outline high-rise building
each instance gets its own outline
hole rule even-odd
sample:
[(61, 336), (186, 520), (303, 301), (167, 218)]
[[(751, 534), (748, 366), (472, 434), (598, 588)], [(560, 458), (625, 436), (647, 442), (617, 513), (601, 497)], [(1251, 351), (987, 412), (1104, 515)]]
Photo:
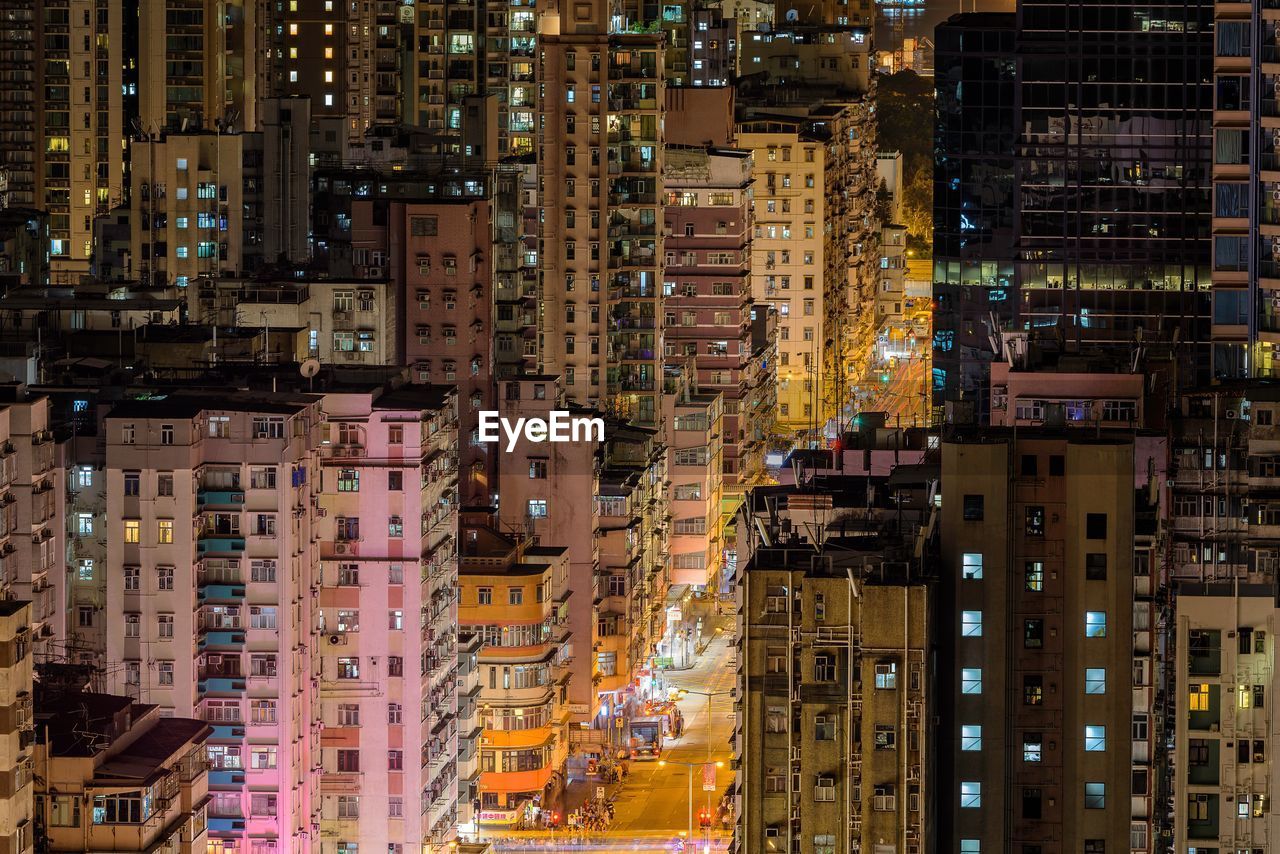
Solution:
[(999, 329), (1013, 321), (1016, 304), (1014, 299), (1015, 223), (1016, 59), (1014, 50), (1016, 15), (1009, 13), (965, 13), (949, 19), (936, 27), (935, 114), (935, 143), (938, 153), (934, 168), (933, 292), (935, 300), (933, 355), (935, 392), (941, 397), (974, 399), (979, 413), (986, 407), (982, 400), (988, 363), (994, 358), (992, 316)]
[(0, 793), (0, 841), (12, 854), (27, 854), (33, 850), (35, 817), (33, 797), (35, 774), (34, 754), (31, 747), (34, 740), (32, 635), (29, 603), (14, 599), (0, 600), (0, 708), (4, 709), (5, 737), (0, 743), (0, 778), (4, 783)]
[(741, 431), (748, 429), (741, 411), (743, 372), (751, 355), (750, 212), (751, 152), (724, 148), (668, 148), (667, 158), (665, 224), (664, 317), (666, 365), (692, 365), (692, 386), (699, 391), (721, 393), (724, 403), (722, 471), (725, 488), (739, 492)]
[(664, 107), (664, 55), (660, 34), (625, 31), (614, 24), (604, 3), (565, 3), (540, 17), (538, 126), (537, 253), (541, 274), (538, 336), (542, 373), (561, 376), (568, 401), (601, 406), (640, 425), (657, 425), (662, 365), (662, 168), (664, 149), (661, 114)]
[(560, 643), (565, 633), (561, 607), (569, 588), (568, 554), (562, 546), (536, 545), (522, 534), (500, 534), (489, 514), (464, 514), (461, 526), (458, 614), (459, 630), (475, 634), (483, 644), (475, 656), (480, 677), (478, 694), (472, 697), (480, 706), (483, 745), (479, 752), (479, 810), (467, 832), (511, 825), (522, 818), (529, 807), (553, 808), (563, 791), (569, 742), (566, 690), (561, 677), (568, 649)]
[[(938, 836), (959, 851), (997, 851), (1054, 846), (1073, 851), (1129, 850), (1133, 825), (1149, 828), (1149, 814), (1135, 814), (1133, 796), (1148, 794), (1150, 733), (1137, 733), (1134, 696), (1150, 687), (1149, 647), (1143, 652), (1135, 635), (1136, 487), (1148, 485), (1146, 456), (1134, 436), (1088, 437), (1032, 428), (1010, 436), (957, 437), (942, 444), (941, 579), (938, 636), (945, 639), (939, 665), (940, 721), (937, 752)], [(1142, 673), (1136, 659), (1148, 656), (1148, 673)]]
[(754, 302), (775, 308), (778, 314), (777, 425), (781, 431), (818, 436), (844, 417), (849, 386), (868, 356), (874, 335), (872, 303), (879, 280), (878, 224), (875, 220), (876, 157), (872, 108), (868, 99), (870, 34), (862, 27), (800, 28), (754, 34), (740, 46), (745, 63), (761, 71), (740, 85), (738, 101), (738, 145), (753, 151), (755, 180), (753, 196), (752, 287)]
[(321, 835), (363, 848), (429, 850), (455, 839), (457, 825), (470, 823), (475, 779), (475, 645), (458, 627), (456, 542), (458, 499), (457, 394), (449, 388), (408, 384), (384, 387), (381, 383), (329, 384), (322, 404), (330, 434), (316, 468), (319, 554), (317, 671), (321, 676), (312, 719), (321, 725), (320, 744), (327, 766), (318, 791)]
[(1175, 659), (1168, 664), (1175, 672), (1176, 695), (1170, 701), (1183, 709), (1177, 714), (1171, 768), (1173, 775), (1173, 845), (1176, 850), (1251, 850), (1269, 845), (1277, 818), (1270, 803), (1280, 779), (1270, 752), (1274, 750), (1277, 731), (1274, 703), (1277, 602), (1275, 585), (1221, 582), (1208, 584), (1184, 583), (1177, 586)]
[(5, 3), (0, 12), (0, 67), (6, 82), (0, 101), (0, 171), (7, 183), (6, 206), (39, 208), (48, 212), (47, 249), (53, 280), (73, 285), (89, 273), (93, 244), (93, 219), (125, 201), (122, 83), (125, 7), (121, 4), (92, 4), (75, 0), (53, 0), (35, 9), (28, 3)]
[[(944, 351), (939, 371), (960, 371), (960, 379), (936, 373), (935, 386), (952, 399), (974, 391), (981, 397), (983, 350), (1003, 353), (1002, 335), (1013, 330), (1061, 351), (1100, 349), (1129, 354), (1136, 344), (1175, 347), (1181, 383), (1193, 385), (1210, 377), (1210, 268), (1240, 264), (1232, 252), (1244, 244), (1211, 238), (1212, 4), (1195, 3), (1159, 19), (1142, 10), (1115, 11), (1069, 0), (1025, 0), (1018, 5), (1015, 33), (1006, 32), (1007, 19), (961, 18), (939, 28), (947, 73), (939, 73), (938, 179), (945, 185), (937, 200), (946, 256), (936, 260), (935, 277), (944, 275), (951, 305), (941, 312), (934, 339)], [(1006, 186), (1009, 127), (1014, 128), (1013, 235), (1014, 262), (1011, 287), (1004, 286), (1002, 195)], [(978, 241), (978, 256), (964, 250), (969, 226)], [(973, 219), (964, 207), (966, 197), (973, 200)], [(1012, 41), (1012, 56), (998, 55)], [(956, 118), (966, 111), (986, 118)]]
[(309, 838), (321, 812), (317, 789), (327, 795), (352, 784), (347, 760), (338, 744), (312, 741), (313, 717), (319, 708), (318, 683), (328, 681), (356, 692), (384, 684), (372, 676), (382, 664), (353, 656), (344, 662), (314, 655), (313, 570), (358, 530), (358, 522), (331, 533), (313, 545), (313, 500), (323, 486), (314, 458), (323, 438), (335, 446), (356, 445), (345, 425), (324, 425), (318, 397), (226, 393), (159, 396), (121, 401), (105, 419), (106, 565), (106, 656), (109, 690), (157, 705), (176, 716), (201, 718), (215, 726), (208, 743), (210, 769), (209, 846), (248, 850), (251, 839), (271, 840), (284, 849), (290, 839)]
[[(854, 477), (822, 477), (803, 487), (762, 487), (749, 493), (740, 523), (748, 541), (738, 577), (739, 614), (738, 647), (740, 664), (736, 710), (735, 755), (738, 763), (736, 851), (816, 850), (843, 854), (886, 846), (900, 851), (927, 850), (934, 812), (928, 774), (934, 730), (929, 721), (935, 704), (931, 688), (931, 585), (913, 554), (921, 521), (920, 484)], [(902, 535), (880, 536), (896, 514)]]
[(669, 579), (672, 585), (692, 585), (718, 591), (721, 586), (725, 545), (725, 522), (722, 507), (724, 475), (724, 397), (714, 390), (700, 391), (690, 384), (684, 371), (667, 367), (663, 397), (663, 436), (668, 449), (668, 474), (671, 481), (667, 496), (673, 519), (667, 538), (670, 561)]

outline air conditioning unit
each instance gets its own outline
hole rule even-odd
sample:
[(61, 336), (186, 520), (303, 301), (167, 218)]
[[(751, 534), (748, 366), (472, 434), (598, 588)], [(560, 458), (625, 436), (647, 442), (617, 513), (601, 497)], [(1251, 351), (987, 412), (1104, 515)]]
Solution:
[(350, 545), (344, 542), (335, 543), (335, 553), (341, 555), (345, 555), (350, 553)]
[(367, 267), (367, 278), (381, 278), (384, 274), (384, 268), (380, 267)]
[(328, 643), (332, 646), (345, 645), (347, 642), (347, 638), (345, 634), (337, 633), (328, 635)]
[(766, 839), (775, 839), (780, 838), (781, 834), (780, 828), (776, 827), (766, 827), (764, 834)]

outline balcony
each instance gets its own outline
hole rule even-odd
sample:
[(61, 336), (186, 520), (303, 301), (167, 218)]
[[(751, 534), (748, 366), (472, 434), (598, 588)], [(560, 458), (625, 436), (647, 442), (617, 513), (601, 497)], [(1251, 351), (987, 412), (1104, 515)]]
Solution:
[(203, 489), (197, 492), (197, 504), (202, 507), (226, 507), (235, 508), (244, 504), (244, 491), (240, 489), (207, 490)]
[(200, 693), (238, 693), (244, 691), (246, 684), (243, 677), (235, 676), (220, 676), (201, 679), (198, 684)]
[(241, 536), (202, 534), (197, 543), (197, 552), (203, 556), (227, 554), (232, 555), (242, 553), (245, 549), (245, 539)]
[(245, 644), (245, 635), (243, 631), (208, 631), (202, 633), (198, 643), (198, 648), (203, 651), (210, 646), (218, 647), (239, 646)]
[(222, 584), (207, 584), (199, 588), (198, 599), (203, 602), (208, 600), (229, 601), (241, 601), (245, 595), (245, 589), (244, 585)]

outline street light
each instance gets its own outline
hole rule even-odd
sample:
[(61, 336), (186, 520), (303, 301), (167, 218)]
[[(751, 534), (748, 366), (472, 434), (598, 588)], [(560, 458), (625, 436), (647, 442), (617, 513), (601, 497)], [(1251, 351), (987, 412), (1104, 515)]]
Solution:
[[(687, 837), (691, 843), (693, 842), (692, 825), (693, 816), (692, 797), (692, 784), (694, 772), (693, 768), (701, 768), (710, 763), (691, 763), (660, 759), (658, 763), (659, 768), (669, 765), (678, 765), (686, 767), (688, 771), (688, 830)], [(714, 764), (716, 768), (724, 768), (724, 761), (716, 761)], [(711, 829), (708, 828), (708, 835)]]
[[(720, 695), (732, 695), (734, 690), (702, 691), (680, 688), (681, 695), (694, 694), (706, 697), (707, 725), (707, 764), (711, 763), (711, 741), (712, 719), (711, 701), (712, 697)], [(708, 792), (707, 805), (709, 811), (711, 796)], [(716, 767), (723, 767), (723, 762), (718, 762)], [(692, 808), (690, 804), (690, 824), (691, 822)]]

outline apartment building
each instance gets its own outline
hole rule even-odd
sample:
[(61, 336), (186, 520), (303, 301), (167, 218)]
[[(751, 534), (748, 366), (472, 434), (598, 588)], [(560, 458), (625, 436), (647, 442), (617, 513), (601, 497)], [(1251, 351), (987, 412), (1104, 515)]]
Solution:
[(66, 489), (61, 451), (53, 436), (50, 400), (43, 395), (29, 391), (23, 383), (0, 384), (0, 468), (3, 474), (4, 509), (0, 510), (8, 535), (0, 561), (8, 596), (29, 602), (30, 638), (34, 653), (44, 658), (60, 654), (62, 640), (67, 636), (66, 525), (65, 519)]
[[(752, 35), (740, 46), (745, 65), (764, 73), (739, 95), (737, 144), (754, 152), (752, 291), (755, 301), (778, 311), (777, 424), (781, 430), (819, 435), (834, 420), (844, 418), (844, 399), (875, 341), (874, 301), (879, 279), (879, 223), (874, 220), (875, 154), (871, 104), (863, 97), (868, 88), (869, 33), (862, 27), (796, 28)], [(778, 91), (794, 92), (798, 86), (810, 96), (802, 101), (779, 99)]]
[(1274, 634), (1277, 628), (1277, 602), (1275, 585), (1223, 581), (1210, 583), (1184, 582), (1176, 587), (1175, 679), (1176, 737), (1170, 770), (1173, 775), (1173, 844), (1176, 850), (1268, 850), (1280, 823), (1271, 803), (1280, 780), (1270, 755), (1280, 734), (1271, 700), (1275, 671)]
[(602, 408), (645, 427), (658, 424), (662, 358), (662, 217), (664, 144), (661, 115), (664, 104), (664, 55), (659, 34), (623, 31), (630, 22), (614, 22), (604, 3), (564, 3), (540, 17), (538, 126), (537, 257), (541, 272), (538, 338), (542, 373), (561, 376), (568, 401)]
[(320, 839), (371, 849), (440, 850), (455, 838), (457, 825), (470, 823), (476, 778), (474, 638), (458, 629), (457, 574), (458, 448), (456, 391), (439, 386), (328, 383), (322, 403), (328, 435), (322, 438), (315, 483), (319, 559), (316, 672), (320, 680), (314, 713), (324, 765), (319, 788)]
[(651, 657), (664, 631), (663, 605), (670, 582), (667, 539), (670, 523), (667, 517), (666, 473), (669, 469), (666, 450), (660, 436), (654, 431), (619, 423), (608, 430), (595, 501), (599, 566), (595, 581), (595, 597), (597, 604), (594, 661), (598, 698), (611, 700), (604, 724), (610, 727), (620, 705), (624, 707), (640, 671), (652, 663)]
[(692, 361), (697, 390), (720, 393), (723, 397), (724, 417), (722, 471), (726, 489), (739, 493), (741, 436), (748, 428), (741, 414), (744, 365), (751, 356), (750, 215), (751, 153), (738, 148), (667, 148), (666, 175), (664, 298), (665, 364), (682, 366)]
[[(925, 481), (907, 477), (891, 490), (886, 479), (824, 478), (818, 488), (760, 487), (749, 494), (738, 529), (746, 533), (738, 584), (739, 601), (737, 726), (734, 737), (737, 819), (735, 851), (925, 851), (932, 845), (934, 813), (930, 759), (932, 752), (932, 590), (915, 551), (924, 511)], [(885, 520), (909, 507), (901, 535), (882, 535)]]
[(668, 474), (670, 482), (667, 497), (673, 520), (668, 536), (670, 563), (668, 578), (671, 584), (719, 589), (724, 569), (725, 521), (723, 511), (724, 485), (723, 470), (724, 400), (720, 393), (698, 391), (691, 388), (683, 372), (668, 369), (663, 398), (663, 434), (668, 450)]
[(939, 837), (953, 851), (1001, 851), (1053, 846), (1075, 851), (1129, 850), (1131, 838), (1150, 829), (1151, 815), (1135, 813), (1137, 802), (1149, 809), (1154, 799), (1131, 798), (1151, 794), (1150, 759), (1137, 753), (1136, 742), (1150, 750), (1150, 733), (1138, 731), (1134, 702), (1151, 678), (1134, 661), (1152, 652), (1136, 645), (1135, 604), (1136, 488), (1153, 489), (1143, 449), (1132, 436), (1075, 436), (1069, 431), (1023, 429), (1014, 437), (1003, 433), (957, 438), (942, 443), (941, 600), (955, 603), (938, 620), (939, 637), (949, 637), (939, 661), (940, 709), (938, 768)]
[(536, 816), (535, 810), (557, 808), (564, 783), (569, 740), (565, 662), (570, 656), (564, 615), (569, 583), (568, 552), (562, 547), (537, 545), (519, 533), (510, 536), (499, 531), (490, 513), (464, 514), (461, 524), (458, 619), (461, 631), (476, 634), (484, 644), (475, 655), (480, 679), (476, 700), (481, 710), (479, 809), (473, 825), (462, 829), (467, 834), (513, 825), (519, 818)]
[[(196, 279), (180, 296), (186, 299), (187, 316), (203, 324), (229, 328), (222, 341), (223, 347), (234, 344), (235, 330), (257, 330), (256, 356), (266, 363), (290, 363), (312, 358), (336, 367), (371, 367), (398, 364), (399, 345), (397, 338), (400, 300), (388, 279), (329, 278), (300, 281), (208, 276)], [(211, 362), (227, 356), (216, 352), (210, 338)]]
[(251, 270), (257, 266), (251, 257), (260, 254), (261, 224), (259, 213), (261, 136), (254, 134), (200, 132), (159, 135), (132, 144), (130, 215), (132, 227), (130, 253), (143, 283), (185, 287), (200, 277)]
[(123, 134), (126, 130), (123, 103), (124, 9), (118, 5), (101, 6), (82, 0), (54, 0), (36, 7), (20, 2), (6, 3), (0, 12), (4, 22), (0, 63), (6, 84), (0, 130), (3, 141), (0, 170), (6, 177), (9, 206), (39, 208), (48, 212), (48, 233), (44, 243), (54, 282), (72, 285), (89, 272), (93, 238), (93, 218), (120, 204), (125, 199)]
[(13, 599), (0, 600), (0, 721), (3, 725), (3, 737), (0, 741), (0, 822), (0, 844), (14, 854), (25, 854), (34, 850), (37, 816), (33, 804), (34, 754), (31, 745), (34, 740), (32, 637), (29, 603)]
[[(312, 717), (318, 706), (317, 679), (347, 679), (343, 673), (319, 671), (323, 660), (313, 656), (310, 598), (314, 561), (312, 500), (320, 486), (314, 453), (324, 437), (319, 399), (285, 393), (258, 398), (250, 392), (152, 394), (119, 402), (105, 418), (106, 563), (105, 612), (117, 616), (106, 624), (106, 657), (108, 690), (159, 706), (165, 713), (207, 721), (215, 728), (209, 739), (209, 845), (223, 852), (250, 850), (251, 839), (287, 848), (289, 839), (311, 838), (321, 813), (316, 788), (329, 792), (347, 782), (338, 749), (313, 741)], [(368, 674), (373, 663), (357, 661), (352, 672)]]
[[(499, 456), (498, 517), (502, 529), (564, 550), (567, 575), (561, 616), (573, 642), (564, 649), (566, 711), (571, 714), (574, 725), (590, 721), (595, 705), (592, 656), (587, 653), (597, 630), (596, 603), (592, 600), (599, 558), (595, 541), (600, 441), (596, 439), (558, 443), (533, 442), (523, 435), (509, 452), (504, 444)], [(549, 419), (553, 410), (568, 410), (576, 417), (597, 417), (596, 411), (575, 409), (567, 402), (558, 377), (526, 376), (500, 383), (498, 413), (512, 423), (521, 418)]]
[[(89, 850), (132, 852), (164, 851), (176, 854), (203, 854), (210, 849), (208, 836), (209, 780), (207, 741), (214, 729), (203, 720), (161, 716), (159, 706), (140, 703), (128, 697), (83, 692), (53, 686), (41, 688), (36, 701), (35, 764), (40, 770), (35, 789), (38, 850), (50, 852), (79, 852)], [(248, 851), (265, 854), (279, 850), (271, 840), (261, 840)]]
[(211, 0), (139, 0), (137, 95), (139, 130), (144, 137), (166, 131), (185, 131), (214, 127), (256, 130), (260, 119), (259, 99), (267, 95), (268, 36), (270, 17), (268, 7), (246, 0), (216, 3)]

